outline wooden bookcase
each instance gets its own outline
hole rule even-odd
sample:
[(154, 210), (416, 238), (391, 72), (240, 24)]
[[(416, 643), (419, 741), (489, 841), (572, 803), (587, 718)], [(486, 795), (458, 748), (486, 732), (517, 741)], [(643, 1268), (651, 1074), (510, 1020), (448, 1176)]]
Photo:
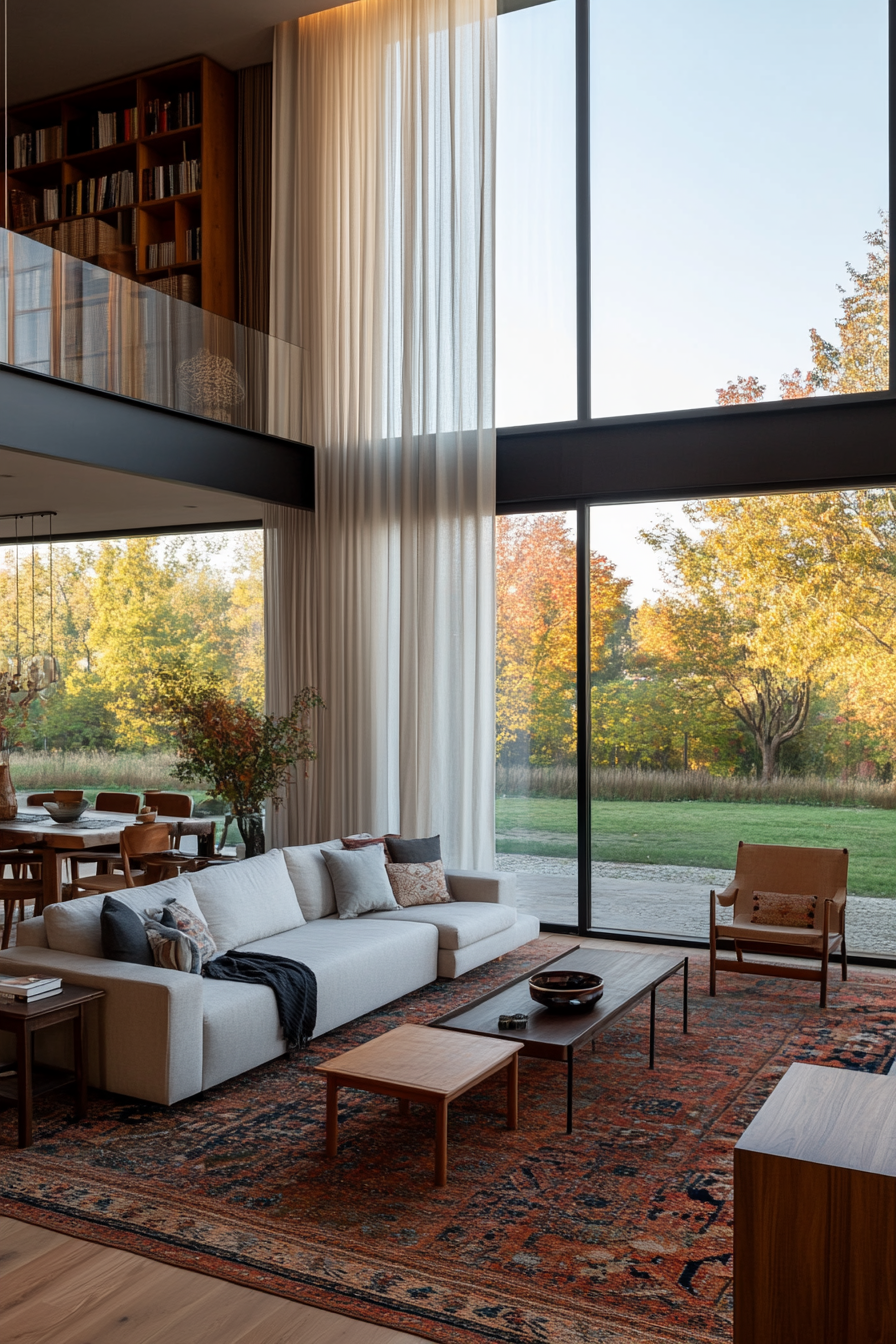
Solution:
[[(193, 276), (194, 301), (202, 307), (230, 319), (236, 319), (236, 77), (206, 57), (198, 56), (124, 78), (10, 109), (9, 195), (23, 212), (31, 209), (25, 197), (35, 197), (36, 223), (21, 223), (10, 209), (10, 227), (70, 252), (63, 226), (77, 219), (98, 219), (115, 230), (102, 229), (102, 243), (88, 259), (145, 283), (179, 275)], [(133, 205), (74, 212), (67, 188), (125, 170), (133, 174)], [(146, 171), (188, 160), (201, 163), (199, 188), (155, 199), (147, 192)], [(18, 168), (14, 167), (14, 136), (61, 126), (61, 156)], [(135, 136), (101, 148), (89, 148), (91, 135), (98, 135), (97, 114), (123, 113), (136, 107)], [(198, 100), (199, 120), (173, 129), (155, 129), (148, 110), (154, 102), (171, 104), (171, 117), (176, 119), (178, 100), (188, 93)], [(174, 262), (149, 267), (148, 247), (174, 243)], [(59, 212), (56, 220), (43, 219), (44, 190), (58, 190)], [(200, 229), (200, 258), (189, 259), (187, 236), (194, 229)]]

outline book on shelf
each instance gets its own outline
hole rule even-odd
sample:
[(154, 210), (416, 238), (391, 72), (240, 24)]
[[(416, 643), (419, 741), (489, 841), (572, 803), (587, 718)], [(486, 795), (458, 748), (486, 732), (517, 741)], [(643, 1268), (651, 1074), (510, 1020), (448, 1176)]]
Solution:
[(96, 178), (82, 179), (66, 187), (66, 215), (80, 215), (108, 209), (113, 209), (134, 204), (134, 173), (129, 170), (123, 170)]
[(148, 244), (146, 250), (146, 269), (155, 269), (161, 267), (170, 266), (176, 264), (176, 244), (174, 240)]
[(17, 169), (57, 159), (62, 156), (62, 125), (48, 127), (22, 133), (11, 138), (11, 167)]
[(198, 191), (201, 186), (201, 160), (184, 160), (143, 170), (141, 187), (143, 200), (153, 200), (176, 196)]
[(144, 134), (148, 136), (186, 128), (198, 124), (200, 120), (200, 104), (198, 91), (186, 91), (168, 99), (151, 99), (146, 101), (144, 111)]
[(135, 140), (140, 132), (137, 107), (108, 112), (97, 111), (87, 116), (69, 121), (67, 128), (67, 153), (74, 154), (109, 147)]
[(59, 187), (43, 188), (43, 217), (45, 221), (51, 221), (59, 218)]
[(62, 988), (61, 978), (30, 975), (32, 976), (6, 977), (0, 978), (0, 999), (13, 1000), (21, 1002), (31, 1002), (37, 999), (60, 993)]
[(185, 231), (185, 259), (188, 261), (197, 261), (201, 259), (201, 226), (197, 226)]
[(38, 217), (38, 201), (36, 197), (18, 187), (9, 186), (9, 208), (12, 225), (14, 229), (21, 229), (33, 227), (42, 222)]

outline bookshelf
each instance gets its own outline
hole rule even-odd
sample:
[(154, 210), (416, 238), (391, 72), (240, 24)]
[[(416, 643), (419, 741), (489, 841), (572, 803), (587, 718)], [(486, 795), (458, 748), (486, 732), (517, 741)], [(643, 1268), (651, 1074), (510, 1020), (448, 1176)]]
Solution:
[(227, 317), (236, 319), (236, 94), (234, 75), (201, 55), (113, 81), (10, 109), (9, 172), (10, 228)]

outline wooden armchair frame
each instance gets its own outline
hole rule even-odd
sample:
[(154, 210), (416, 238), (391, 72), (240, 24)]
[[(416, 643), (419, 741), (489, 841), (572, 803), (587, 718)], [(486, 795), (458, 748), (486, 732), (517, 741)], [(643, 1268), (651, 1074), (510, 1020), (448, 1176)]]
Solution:
[[(735, 878), (723, 892), (710, 892), (710, 996), (716, 996), (716, 976), (719, 971), (809, 980), (820, 983), (820, 1008), (827, 1007), (828, 968), (831, 955), (840, 954), (842, 980), (848, 977), (845, 919), (848, 851), (844, 849), (746, 844), (739, 842)], [(752, 923), (753, 892), (768, 891), (816, 897), (815, 925), (808, 929)], [(820, 960), (820, 968), (760, 961), (744, 961), (744, 951), (767, 955)], [(717, 925), (717, 905), (734, 909), (731, 924)], [(734, 943), (736, 960), (718, 957), (718, 942)]]

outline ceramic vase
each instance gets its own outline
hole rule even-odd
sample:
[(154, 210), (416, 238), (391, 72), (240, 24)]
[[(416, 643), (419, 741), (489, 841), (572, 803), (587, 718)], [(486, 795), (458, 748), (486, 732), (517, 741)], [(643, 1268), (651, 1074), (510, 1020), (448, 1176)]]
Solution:
[(11, 781), (8, 763), (0, 763), (0, 820), (13, 820), (17, 814), (17, 802), (14, 788)]
[(260, 812), (251, 814), (237, 815), (236, 820), (239, 832), (245, 845), (245, 857), (248, 858), (265, 853), (264, 817)]

